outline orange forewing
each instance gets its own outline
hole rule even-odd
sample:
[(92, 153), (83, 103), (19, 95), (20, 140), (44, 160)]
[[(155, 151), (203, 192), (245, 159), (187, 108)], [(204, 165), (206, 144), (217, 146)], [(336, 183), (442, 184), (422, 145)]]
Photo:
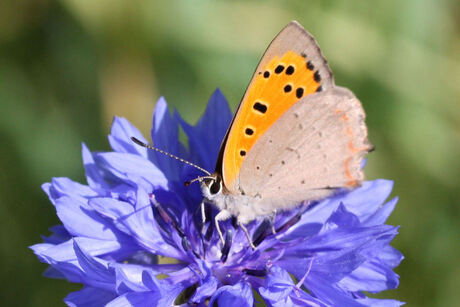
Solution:
[(282, 57), (274, 56), (268, 63), (256, 76), (248, 89), (244, 99), (241, 103), (240, 110), (235, 118), (226, 142), (225, 152), (223, 158), (223, 178), (227, 187), (233, 187), (238, 175), (245, 156), (254, 144), (266, 131), (272, 124), (280, 118), (282, 114), (303, 97), (321, 90), (321, 81), (318, 73), (305, 56), (289, 50)]

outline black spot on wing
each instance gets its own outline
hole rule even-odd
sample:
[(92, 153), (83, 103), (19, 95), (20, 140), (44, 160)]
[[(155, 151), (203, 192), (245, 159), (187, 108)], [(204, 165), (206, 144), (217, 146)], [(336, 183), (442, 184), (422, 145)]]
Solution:
[(253, 109), (263, 114), (265, 114), (268, 108), (267, 105), (264, 104), (260, 102), (255, 102), (254, 106), (253, 104)]
[(278, 65), (275, 69), (275, 73), (278, 74), (279, 74), (284, 71), (284, 68), (286, 68), (282, 65)]
[(314, 74), (314, 80), (319, 83), (321, 81), (321, 77), (319, 71), (317, 70)]
[(297, 87), (296, 93), (296, 97), (300, 99), (300, 97), (301, 99), (304, 93), (304, 89), (299, 87), (298, 89)]
[(245, 134), (248, 135), (253, 135), (254, 134), (254, 130), (250, 128), (246, 128), (245, 130)]

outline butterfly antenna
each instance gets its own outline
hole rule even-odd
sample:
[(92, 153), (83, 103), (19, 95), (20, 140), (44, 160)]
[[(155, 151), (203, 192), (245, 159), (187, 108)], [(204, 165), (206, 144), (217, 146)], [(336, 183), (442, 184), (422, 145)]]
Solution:
[(212, 176), (201, 176), (199, 177), (198, 177), (192, 180), (188, 181), (185, 182), (185, 186), (189, 186), (192, 183), (197, 181), (201, 181), (203, 179), (210, 179), (216, 181), (216, 177)]
[[(131, 137), (131, 140), (137, 144), (143, 147), (153, 150), (170, 157), (193, 167), (200, 170), (205, 173), (209, 176), (211, 176), (211, 173), (206, 170), (207, 169), (202, 168), (195, 164), (176, 156), (172, 154), (152, 146), (141, 141), (134, 137)], [(206, 177), (208, 176), (203, 176)], [(201, 178), (203, 177), (198, 177)]]

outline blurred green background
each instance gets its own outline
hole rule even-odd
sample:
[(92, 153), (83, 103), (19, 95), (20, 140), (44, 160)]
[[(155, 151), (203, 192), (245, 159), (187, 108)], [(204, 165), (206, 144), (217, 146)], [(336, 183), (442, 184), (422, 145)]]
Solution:
[(401, 287), (383, 295), (408, 302), (408, 306), (458, 306), (460, 299), (459, 233), (460, 228), (458, 198), (460, 186), (460, 6), (458, 1), (436, 0), (284, 1), (226, 1), (174, 0), (164, 1), (82, 0), (42, 1), (4, 0), (0, 3), (0, 213), (1, 301), (3, 306), (61, 306), (63, 297), (80, 287), (60, 280), (45, 279), (41, 275), (46, 266), (39, 263), (28, 246), (41, 241), (40, 234), (48, 234), (48, 227), (58, 223), (54, 209), (39, 186), (54, 176), (65, 176), (84, 182), (80, 153), (82, 140), (93, 150), (108, 150), (107, 136), (112, 116), (125, 116), (148, 135), (154, 103), (161, 95), (190, 122), (195, 122), (204, 110), (208, 98), (216, 87), (220, 87), (234, 109), (242, 95), (260, 57), (273, 36), (292, 19), (296, 19), (316, 37), (335, 74), (336, 83), (351, 88), (362, 101), (367, 112), (370, 137), (377, 150), (370, 155), (366, 169), (369, 178), (387, 178), (395, 181), (394, 194), (400, 196), (400, 201), (390, 220), (390, 224), (401, 225), (400, 232), (393, 245), (403, 252), (406, 258), (396, 270), (401, 276)]

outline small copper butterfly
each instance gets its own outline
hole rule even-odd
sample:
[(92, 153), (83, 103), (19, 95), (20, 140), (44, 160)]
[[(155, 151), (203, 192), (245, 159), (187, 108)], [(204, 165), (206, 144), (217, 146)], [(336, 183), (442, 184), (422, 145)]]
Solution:
[(359, 185), (364, 177), (361, 167), (365, 154), (373, 148), (367, 138), (367, 128), (365, 124), (365, 114), (360, 102), (350, 90), (335, 86), (332, 73), (315, 40), (297, 21), (291, 21), (272, 41), (259, 63), (222, 143), (214, 174), (200, 168), (209, 175), (196, 178), (200, 183), (205, 202), (214, 204), (220, 211), (214, 220), (222, 243), (223, 239), (218, 222), (234, 216), (250, 241), (249, 235), (244, 225), (254, 219), (272, 216), (279, 210), (291, 209), (302, 202), (316, 200), (329, 196), (338, 188), (353, 188)]

